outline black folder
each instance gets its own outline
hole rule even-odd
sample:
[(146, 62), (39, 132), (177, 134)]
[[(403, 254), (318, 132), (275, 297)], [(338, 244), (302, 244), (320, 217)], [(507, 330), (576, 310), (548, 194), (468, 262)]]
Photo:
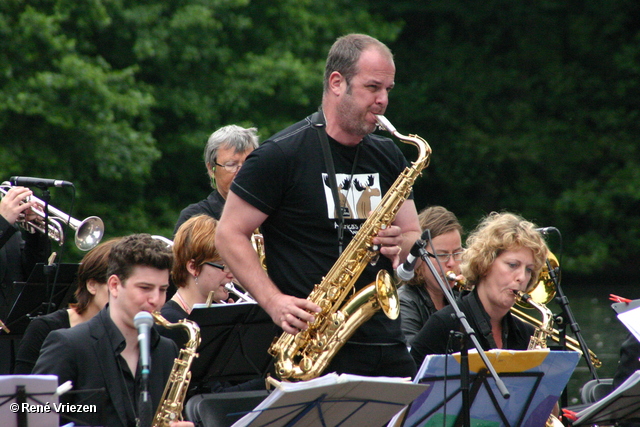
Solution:
[(273, 357), (267, 353), (273, 339), (277, 335), (279, 330), (270, 317), (258, 304), (250, 303), (236, 303), (232, 304), (216, 304), (206, 308), (194, 308), (188, 318), (195, 321), (200, 327), (202, 341), (198, 349), (199, 357), (195, 359), (191, 367), (192, 377), (192, 385), (207, 383), (214, 381), (225, 382), (241, 382), (266, 376), (273, 363)]

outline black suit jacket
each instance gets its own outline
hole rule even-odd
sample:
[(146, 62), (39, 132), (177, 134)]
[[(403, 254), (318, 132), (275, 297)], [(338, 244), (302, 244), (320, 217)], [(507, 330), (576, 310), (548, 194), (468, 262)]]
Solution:
[[(112, 427), (122, 427), (134, 425), (137, 396), (131, 396), (125, 385), (123, 373), (118, 362), (120, 352), (124, 347), (124, 338), (110, 318), (108, 306), (89, 321), (69, 329), (52, 331), (44, 342), (40, 355), (33, 370), (33, 374), (53, 374), (58, 376), (59, 385), (71, 379), (73, 386), (73, 391), (60, 397), (61, 403), (96, 405), (96, 413), (69, 413), (68, 415), (80, 421), (85, 425), (102, 425)], [(178, 353), (178, 349), (174, 342), (161, 336), (152, 327), (151, 344), (151, 367), (148, 387), (152, 401), (152, 411), (156, 410)], [(104, 392), (94, 391), (103, 388)]]
[(10, 224), (5, 218), (0, 215), (0, 320), (5, 320), (21, 289), (15, 289), (14, 282), (24, 282), (37, 262), (45, 262), (48, 255), (48, 238), (39, 232), (33, 234), (25, 233), (24, 237), (16, 226)]

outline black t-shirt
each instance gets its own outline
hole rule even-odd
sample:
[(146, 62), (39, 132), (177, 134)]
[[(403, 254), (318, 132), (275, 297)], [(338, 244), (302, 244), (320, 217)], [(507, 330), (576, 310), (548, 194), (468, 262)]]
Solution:
[[(178, 323), (179, 321), (188, 317), (188, 313), (174, 300), (168, 300), (163, 306), (160, 311), (160, 314), (170, 323)], [(155, 324), (156, 330), (163, 336), (172, 339), (179, 348), (184, 348), (186, 343), (189, 341), (189, 335), (185, 329), (186, 328), (167, 328), (161, 325)]]
[[(231, 191), (269, 216), (260, 228), (264, 237), (267, 269), (271, 278), (284, 293), (302, 298), (308, 297), (314, 285), (319, 283), (338, 260), (338, 222), (336, 218), (333, 197), (327, 176), (325, 163), (318, 135), (308, 117), (272, 137), (251, 153), (231, 185)], [(373, 134), (364, 138), (358, 147), (348, 147), (329, 139), (341, 199), (346, 198), (344, 249), (363, 224), (369, 212), (376, 208), (385, 194), (407, 165), (406, 159), (392, 140)], [(379, 311), (372, 319), (356, 331), (351, 342), (404, 342), (399, 320), (391, 321)], [(380, 269), (392, 270), (391, 260), (381, 256), (375, 266), (368, 265), (355, 286), (359, 289), (375, 281), (375, 276)]]
[(71, 327), (67, 309), (65, 308), (46, 315), (40, 316), (32, 319), (28, 326), (22, 339), (16, 357), (16, 365), (14, 370), (14, 374), (31, 374), (39, 355), (43, 342), (51, 331), (61, 329), (66, 329)]
[(181, 212), (175, 225), (173, 234), (175, 235), (182, 224), (192, 217), (201, 214), (205, 214), (219, 220), (225, 203), (225, 200), (217, 190), (213, 190), (207, 198), (199, 202), (191, 204), (184, 208)]

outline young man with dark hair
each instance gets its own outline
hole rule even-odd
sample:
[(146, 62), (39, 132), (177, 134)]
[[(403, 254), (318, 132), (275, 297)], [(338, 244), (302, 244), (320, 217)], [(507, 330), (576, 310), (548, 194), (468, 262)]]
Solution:
[[(95, 411), (79, 413), (68, 412), (62, 415), (85, 425), (103, 425), (111, 427), (123, 427), (136, 426), (140, 420), (139, 399), (142, 389), (142, 376), (139, 361), (138, 331), (134, 323), (134, 316), (141, 311), (151, 312), (159, 310), (165, 301), (173, 259), (170, 249), (163, 243), (147, 234), (136, 234), (125, 237), (113, 247), (109, 255), (107, 284), (109, 291), (109, 304), (89, 321), (69, 329), (51, 332), (45, 341), (33, 374), (57, 374), (60, 384), (70, 380), (74, 389), (61, 397), (61, 403), (80, 405), (94, 405)], [(158, 407), (178, 350), (174, 342), (161, 336), (151, 327), (150, 338), (150, 371), (148, 383), (152, 412)], [(174, 423), (175, 426), (193, 426), (192, 422)]]

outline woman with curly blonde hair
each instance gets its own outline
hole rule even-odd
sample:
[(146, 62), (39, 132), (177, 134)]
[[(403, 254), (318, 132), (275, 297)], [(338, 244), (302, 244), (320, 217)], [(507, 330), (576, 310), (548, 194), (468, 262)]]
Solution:
[[(528, 292), (535, 286), (548, 255), (548, 249), (546, 243), (534, 224), (515, 214), (493, 212), (483, 219), (467, 240), (467, 248), (462, 256), (461, 271), (466, 278), (469, 285), (474, 287), (473, 291), (463, 297), (459, 303), (460, 310), (464, 313), (484, 350), (499, 349), (526, 350), (534, 330), (533, 326), (518, 319), (511, 315), (510, 310), (516, 300), (516, 291)], [(431, 316), (412, 343), (411, 354), (419, 367), (427, 354), (444, 354), (460, 351), (461, 341), (450, 333), (461, 331), (459, 321), (453, 316), (454, 310), (450, 305)]]

